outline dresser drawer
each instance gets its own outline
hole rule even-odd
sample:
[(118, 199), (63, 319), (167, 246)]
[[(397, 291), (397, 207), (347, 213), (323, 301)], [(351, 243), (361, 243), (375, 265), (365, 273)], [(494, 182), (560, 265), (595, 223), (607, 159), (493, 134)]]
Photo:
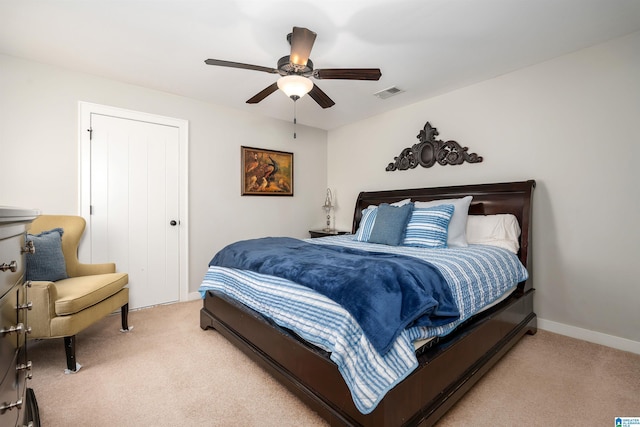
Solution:
[(2, 296), (15, 285), (22, 283), (25, 270), (25, 262), (26, 258), (22, 251), (25, 246), (25, 230), (24, 226), (15, 226), (0, 226), (0, 296)]
[(14, 368), (9, 370), (2, 375), (2, 381), (0, 384), (0, 407), (12, 409), (0, 410), (0, 426), (16, 426), (18, 419), (22, 409), (14, 406), (21, 398), (21, 387), (17, 382), (16, 372), (15, 368), (17, 361), (18, 352), (14, 350), (14, 356), (10, 361), (10, 366)]
[[(0, 378), (5, 377), (7, 371), (11, 371), (15, 372), (15, 363), (11, 361), (15, 359), (17, 350), (24, 342), (24, 329), (13, 332), (4, 332), (0, 333)], [(4, 331), (8, 331), (12, 328), (15, 330), (19, 323), (17, 306), (19, 302), (20, 292), (20, 286), (15, 286), (0, 299), (0, 329)]]

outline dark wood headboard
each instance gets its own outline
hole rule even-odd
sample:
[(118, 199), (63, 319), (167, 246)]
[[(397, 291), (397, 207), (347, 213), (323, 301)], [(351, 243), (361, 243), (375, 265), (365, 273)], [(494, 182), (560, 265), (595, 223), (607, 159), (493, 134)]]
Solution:
[(518, 256), (531, 275), (531, 253), (530, 249), (531, 237), (532, 195), (536, 184), (534, 180), (527, 181), (503, 183), (410, 189), (364, 192), (360, 192), (356, 202), (352, 230), (355, 234), (362, 216), (362, 210), (371, 205), (378, 205), (382, 203), (391, 203), (409, 198), (413, 201), (429, 201), (439, 199), (458, 198), (471, 195), (473, 199), (469, 209), (469, 215), (487, 215), (503, 213), (513, 214), (517, 217), (522, 231), (520, 239), (520, 250)]

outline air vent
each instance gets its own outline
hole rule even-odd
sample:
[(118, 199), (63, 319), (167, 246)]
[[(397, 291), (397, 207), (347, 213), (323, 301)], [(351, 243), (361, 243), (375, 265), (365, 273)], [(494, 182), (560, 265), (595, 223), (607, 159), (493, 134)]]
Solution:
[(404, 92), (404, 91), (394, 86), (389, 88), (388, 88), (378, 92), (374, 93), (374, 97), (375, 96), (381, 99), (386, 99), (390, 97), (398, 94)]

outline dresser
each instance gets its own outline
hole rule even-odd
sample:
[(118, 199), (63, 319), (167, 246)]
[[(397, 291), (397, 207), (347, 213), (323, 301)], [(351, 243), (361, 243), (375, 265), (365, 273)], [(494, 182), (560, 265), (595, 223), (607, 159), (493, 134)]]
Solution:
[(38, 215), (38, 210), (0, 207), (0, 426), (31, 426), (36, 427), (40, 425), (39, 414), (34, 392), (26, 385), (31, 376), (32, 365), (27, 353), (26, 336), (29, 331), (28, 316), (31, 305), (29, 301), (29, 287), (25, 279), (26, 252), (35, 250), (32, 246), (26, 245), (26, 233), (32, 220)]

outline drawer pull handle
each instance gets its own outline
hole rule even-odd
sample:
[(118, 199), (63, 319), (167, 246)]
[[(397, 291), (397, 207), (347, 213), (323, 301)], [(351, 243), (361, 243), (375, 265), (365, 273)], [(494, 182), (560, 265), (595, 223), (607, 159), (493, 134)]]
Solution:
[(27, 363), (25, 364), (20, 364), (16, 366), (16, 369), (17, 371), (26, 370), (28, 371), (32, 369), (32, 361), (27, 361)]
[(26, 241), (26, 246), (23, 248), (21, 248), (21, 254), (28, 253), (33, 254), (35, 253), (35, 249), (34, 242), (32, 241)]
[(26, 371), (25, 374), (25, 379), (30, 380), (33, 378), (31, 370), (32, 370), (32, 361), (27, 361), (27, 363), (25, 364), (20, 364), (16, 366), (16, 371), (20, 372), (21, 371)]
[(15, 402), (10, 403), (2, 406), (0, 406), (0, 413), (3, 413), (14, 408), (21, 409), (23, 403), (23, 399), (20, 399)]
[(20, 334), (27, 333), (27, 334), (31, 332), (31, 327), (25, 328), (24, 324), (19, 322), (16, 326), (12, 326), (7, 329), (0, 329), (0, 335), (4, 336), (5, 335), (9, 334), (14, 333)]
[(31, 301), (25, 304), (19, 305), (16, 308), (19, 310), (32, 310), (33, 306), (33, 304)]
[(4, 272), (5, 271), (9, 270), (12, 272), (16, 272), (18, 267), (17, 265), (17, 261), (13, 260), (15, 261), (11, 261), (8, 265), (7, 263), (2, 263), (0, 266), (0, 270)]

